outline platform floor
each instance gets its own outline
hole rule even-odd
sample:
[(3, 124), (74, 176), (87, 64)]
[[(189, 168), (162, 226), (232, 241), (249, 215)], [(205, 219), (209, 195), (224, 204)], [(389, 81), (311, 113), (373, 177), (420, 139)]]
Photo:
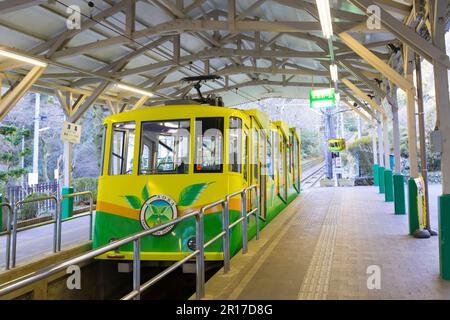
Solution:
[[(384, 203), (384, 195), (379, 194), (376, 187), (344, 187), (340, 188), (310, 188), (295, 201), (264, 230), (259, 241), (252, 240), (249, 244), (249, 252), (244, 255), (240, 253), (231, 260), (231, 272), (225, 275), (221, 270), (206, 283), (206, 299), (450, 299), (450, 283), (439, 278), (438, 238), (418, 239), (409, 236), (407, 215), (399, 216), (394, 215), (393, 203)], [(380, 270), (381, 288), (369, 290), (367, 285), (368, 277), (367, 270), (368, 266), (378, 266)], [(433, 203), (432, 225), (437, 226), (435, 207)], [(431, 197), (432, 203), (438, 200)]]

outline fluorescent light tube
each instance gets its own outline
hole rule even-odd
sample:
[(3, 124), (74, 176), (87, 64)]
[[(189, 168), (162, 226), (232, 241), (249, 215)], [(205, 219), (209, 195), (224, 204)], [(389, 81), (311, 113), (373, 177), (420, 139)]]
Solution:
[(330, 72), (331, 78), (333, 82), (337, 82), (338, 78), (338, 72), (337, 65), (335, 64), (331, 64), (330, 67)]
[(144, 96), (152, 97), (153, 95), (153, 94), (147, 91), (141, 89), (126, 85), (122, 84), (117, 84), (117, 88), (125, 90), (139, 94), (143, 95)]
[(41, 67), (47, 67), (47, 63), (41, 61), (33, 58), (31, 58), (15, 53), (2, 49), (0, 49), (0, 56), (6, 57), (12, 59), (24, 62), (28, 64), (30, 64)]
[(330, 9), (329, 0), (316, 0), (317, 10), (318, 8), (319, 17), (324, 37), (328, 39), (332, 37), (333, 33), (331, 18), (331, 13)]

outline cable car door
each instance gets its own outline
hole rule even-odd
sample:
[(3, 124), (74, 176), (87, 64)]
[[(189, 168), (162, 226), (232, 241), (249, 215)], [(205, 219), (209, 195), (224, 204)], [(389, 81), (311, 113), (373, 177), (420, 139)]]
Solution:
[(262, 130), (260, 130), (260, 140), (259, 138), (260, 143), (259, 150), (259, 158), (260, 178), (259, 176), (260, 184), (260, 211), (259, 213), (261, 217), (266, 218), (266, 199), (267, 173), (266, 150), (267, 144), (267, 140), (266, 136)]

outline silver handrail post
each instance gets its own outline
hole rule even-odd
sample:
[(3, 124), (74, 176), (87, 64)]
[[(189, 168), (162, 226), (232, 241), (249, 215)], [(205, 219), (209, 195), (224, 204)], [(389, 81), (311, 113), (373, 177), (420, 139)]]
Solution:
[(62, 208), (63, 202), (61, 197), (58, 206), (58, 202), (56, 199), (55, 216), (54, 243), (54, 252), (61, 251), (62, 235), (62, 222), (61, 224), (62, 216), (61, 218), (62, 212)]
[(16, 265), (16, 259), (17, 239), (17, 214), (18, 210), (17, 209), (20, 204), (19, 202), (16, 202), (15, 209), (13, 212), (12, 232), (12, 237), (11, 256), (11, 268), (14, 268)]
[(6, 254), (6, 267), (5, 265), (6, 270), (10, 270), (10, 261), (11, 241), (11, 224), (12, 220), (13, 210), (11, 205), (7, 203), (2, 203), (1, 205), (2, 207), (6, 207), (8, 209), (7, 222), (6, 230), (7, 234), (6, 242), (6, 246), (5, 250)]
[(260, 225), (259, 219), (260, 213), (260, 205), (261, 207), (260, 200), (260, 192), (259, 188), (255, 188), (256, 194), (257, 207), (257, 211), (255, 212), (256, 224), (256, 240), (259, 240), (260, 233), (260, 229), (259, 225)]
[(228, 196), (222, 206), (223, 213), (222, 217), (223, 221), (223, 231), (225, 232), (223, 238), (223, 245), (224, 265), (224, 273), (225, 273), (229, 272), (230, 268), (230, 239), (229, 218), (229, 201)]
[(140, 293), (141, 263), (140, 254), (141, 250), (140, 247), (141, 245), (140, 238), (137, 238), (133, 243), (133, 290), (137, 292), (137, 294), (134, 298), (134, 300), (140, 300)]
[(247, 200), (246, 202), (247, 197), (246, 193), (247, 193), (245, 188), (241, 193), (241, 203), (242, 219), (243, 217), (242, 224), (242, 252), (243, 254), (247, 253), (248, 246), (248, 242), (247, 221)]
[(203, 298), (205, 293), (205, 279), (204, 272), (205, 274), (204, 265), (204, 208), (195, 216), (196, 220), (196, 248), (198, 252), (196, 259), (196, 299), (199, 300)]

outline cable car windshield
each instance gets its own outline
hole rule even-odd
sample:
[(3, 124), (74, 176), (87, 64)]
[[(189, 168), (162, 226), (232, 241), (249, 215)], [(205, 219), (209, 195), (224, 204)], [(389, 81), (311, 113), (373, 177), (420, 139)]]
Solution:
[(139, 174), (188, 173), (189, 168), (190, 122), (189, 120), (175, 121), (162, 121), (146, 122), (142, 123), (140, 159), (140, 169)]

